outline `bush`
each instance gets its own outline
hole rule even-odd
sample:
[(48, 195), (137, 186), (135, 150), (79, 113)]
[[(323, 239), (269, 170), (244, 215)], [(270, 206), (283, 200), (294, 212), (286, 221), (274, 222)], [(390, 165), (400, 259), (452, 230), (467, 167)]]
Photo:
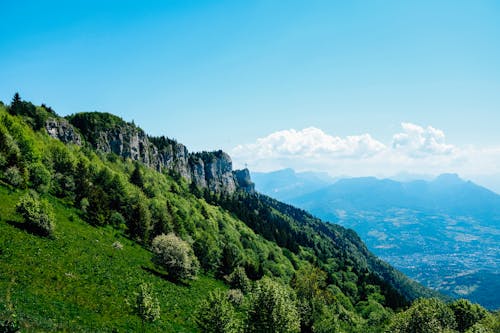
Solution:
[(240, 324), (237, 319), (234, 309), (228, 298), (228, 296), (224, 291), (217, 290), (210, 293), (208, 297), (200, 305), (198, 309), (196, 318), (195, 320), (202, 332), (213, 333), (227, 333), (240, 332)]
[(234, 270), (228, 277), (227, 279), (229, 284), (232, 288), (241, 290), (244, 294), (250, 291), (251, 285), (250, 279), (247, 276), (244, 268), (242, 267), (238, 267), (234, 269)]
[(457, 325), (458, 332), (464, 332), (471, 327), (476, 323), (483, 319), (488, 314), (486, 310), (477, 304), (473, 304), (469, 301), (464, 299), (460, 299), (455, 301), (449, 305), (454, 314)]
[(5, 178), (8, 183), (16, 187), (20, 187), (24, 182), (23, 176), (19, 170), (16, 166), (13, 166), (8, 168), (5, 172)]
[(116, 211), (113, 211), (109, 219), (109, 224), (115, 227), (117, 227), (122, 228), (126, 223), (125, 219), (123, 216), (123, 215)]
[(39, 193), (45, 193), (50, 189), (51, 177), (50, 171), (40, 162), (30, 164), (29, 169), (30, 176), (29, 177), (31, 184)]
[(242, 305), (245, 299), (243, 294), (241, 290), (239, 289), (230, 289), (227, 293), (227, 297), (231, 304), (238, 307)]
[(300, 317), (296, 306), (296, 302), (291, 291), (284, 286), (265, 277), (257, 283), (252, 295), (252, 300), (248, 315), (248, 332), (265, 332), (288, 333), (300, 331)]
[(85, 197), (81, 199), (79, 204), (80, 208), (83, 211), (81, 212), (87, 213), (87, 210), (90, 205), (89, 200)]
[(394, 316), (387, 332), (402, 333), (410, 332), (417, 333), (440, 333), (445, 331), (454, 329), (456, 325), (454, 314), (450, 308), (443, 302), (435, 298), (428, 299), (419, 299), (415, 301), (411, 307), (407, 310)]
[(141, 317), (143, 325), (145, 321), (149, 322), (153, 322), (160, 318), (160, 307), (159, 303), (157, 299), (154, 295), (149, 284), (142, 283), (139, 287), (139, 292), (136, 297), (136, 302), (135, 309), (136, 313)]
[(172, 233), (166, 235), (162, 234), (154, 238), (152, 242), (152, 250), (154, 254), (153, 259), (154, 263), (162, 267), (175, 279), (193, 279), (196, 275), (199, 268), (199, 263), (189, 244)]
[(36, 192), (30, 191), (20, 198), (16, 206), (16, 212), (22, 215), (24, 220), (33, 231), (43, 236), (52, 236), (55, 228), (55, 219), (52, 207), (46, 200), (41, 200)]
[(15, 318), (11, 318), (1, 321), (0, 322), (0, 332), (3, 333), (16, 333), (20, 331), (20, 327), (19, 324)]

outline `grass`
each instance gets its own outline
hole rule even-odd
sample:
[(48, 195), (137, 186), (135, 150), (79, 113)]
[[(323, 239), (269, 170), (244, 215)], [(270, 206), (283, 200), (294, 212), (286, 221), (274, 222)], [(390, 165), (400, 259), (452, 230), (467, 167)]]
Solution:
[[(188, 284), (178, 284), (170, 282), (161, 274), (155, 273), (150, 261), (151, 253), (113, 229), (92, 227), (78, 217), (78, 211), (53, 198), (49, 198), (54, 207), (57, 221), (54, 239), (45, 238), (30, 233), (23, 228), (21, 219), (15, 212), (15, 203), (24, 192), (11, 190), (0, 184), (0, 319), (7, 317), (11, 311), (15, 313), (24, 332), (120, 332), (141, 331), (141, 320), (133, 311), (136, 290), (141, 282), (151, 283), (161, 304), (161, 320), (145, 325), (146, 331), (181, 332), (197, 332), (194, 320), (194, 312), (198, 303), (213, 289), (226, 288), (221, 282), (203, 275)], [(123, 250), (116, 249), (112, 244), (117, 241), (123, 245)]]

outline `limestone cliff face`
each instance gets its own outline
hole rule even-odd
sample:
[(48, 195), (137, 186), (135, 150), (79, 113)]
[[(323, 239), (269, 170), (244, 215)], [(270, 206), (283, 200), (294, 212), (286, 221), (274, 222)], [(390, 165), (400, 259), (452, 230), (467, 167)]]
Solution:
[[(163, 137), (148, 137), (142, 129), (115, 116), (104, 113), (91, 112), (93, 113), (81, 113), (69, 117), (69, 123), (65, 120), (56, 121), (46, 126), (48, 133), (64, 142), (79, 141), (82, 145), (82, 140), (73, 127), (78, 128), (84, 138), (93, 148), (106, 153), (114, 153), (122, 157), (138, 161), (161, 172), (164, 170), (176, 172), (190, 182), (201, 188), (217, 193), (234, 193), (238, 188), (253, 194), (254, 188), (247, 170), (233, 171), (231, 157), (222, 151), (194, 153), (189, 153), (185, 146), (173, 140)], [(72, 130), (78, 136), (78, 140), (70, 134)]]
[(190, 164), (193, 170), (192, 177), (193, 182), (200, 187), (205, 187), (214, 192), (219, 193), (225, 192), (232, 193), (236, 190), (236, 182), (232, 168), (232, 162), (229, 155), (220, 150), (215, 152), (210, 152), (194, 153), (190, 155)]
[(66, 120), (62, 118), (50, 118), (45, 122), (45, 127), (48, 134), (52, 137), (60, 140), (65, 143), (70, 143), (78, 145), (82, 145), (82, 141), (81, 137), (70, 123)]
[(251, 178), (249, 170), (245, 168), (245, 169), (241, 170), (237, 170), (233, 171), (234, 177), (236, 182), (236, 186), (246, 192), (250, 193), (254, 193), (255, 191), (255, 185), (251, 180)]

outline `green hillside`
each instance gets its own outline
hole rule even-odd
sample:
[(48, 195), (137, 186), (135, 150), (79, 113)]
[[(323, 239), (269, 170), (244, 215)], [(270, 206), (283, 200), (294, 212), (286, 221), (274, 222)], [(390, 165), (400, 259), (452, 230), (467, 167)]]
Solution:
[[(39, 332), (66, 331), (70, 332), (87, 331), (139, 331), (141, 326), (140, 318), (134, 314), (132, 305), (139, 285), (144, 282), (151, 283), (163, 309), (161, 319), (149, 325), (150, 331), (185, 332), (195, 332), (196, 327), (192, 319), (194, 310), (199, 302), (213, 289), (226, 288), (223, 283), (205, 275), (201, 275), (187, 286), (174, 283), (150, 272), (155, 270), (151, 265), (151, 253), (133, 241), (111, 228), (96, 228), (81, 220), (78, 211), (55, 199), (51, 200), (56, 212), (57, 226), (54, 239), (43, 238), (25, 231), (22, 226), (22, 222), (13, 209), (22, 192), (13, 190), (3, 185), (0, 189), (0, 286), (0, 311), (4, 317), (10, 310), (17, 315), (23, 329)], [(123, 249), (118, 249), (113, 246), (117, 242), (123, 245)]]
[[(146, 331), (185, 332), (198, 331), (231, 332), (379, 332), (411, 323), (412, 307), (398, 315), (393, 314), (407, 308), (414, 299), (438, 295), (414, 282), (371, 254), (354, 231), (322, 222), (305, 212), (253, 192), (245, 173), (233, 173), (227, 155), (222, 152), (187, 154), (185, 147), (170, 139), (149, 137), (134, 125), (109, 114), (87, 113), (61, 119), (48, 106), (36, 106), (16, 96), (8, 107), (0, 106), (0, 331), (12, 332), (18, 326), (22, 331), (117, 332)], [(433, 299), (443, 309), (444, 320), (436, 322), (444, 328), (455, 328), (461, 315), (447, 317), (452, 310), (440, 300)], [(153, 308), (157, 298), (161, 316), (146, 316), (143, 308)], [(149, 285), (154, 295), (143, 298), (136, 297), (144, 284)], [(473, 308), (478, 314), (472, 324), (488, 317), (484, 309)], [(163, 247), (159, 246), (165, 233), (172, 242)], [(191, 263), (189, 274), (182, 274), (189, 259)], [(435, 303), (418, 303), (414, 306), (433, 307)], [(56, 228), (48, 228), (42, 221), (54, 222)]]

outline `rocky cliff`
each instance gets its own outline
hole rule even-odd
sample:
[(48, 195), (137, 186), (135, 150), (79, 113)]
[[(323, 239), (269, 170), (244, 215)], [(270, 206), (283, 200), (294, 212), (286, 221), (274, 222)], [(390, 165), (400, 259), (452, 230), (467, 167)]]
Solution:
[(68, 121), (63, 118), (49, 118), (45, 124), (45, 128), (48, 134), (52, 137), (60, 140), (65, 143), (70, 143), (78, 145), (82, 145), (82, 141), (81, 137), (74, 128)]
[(221, 150), (213, 152), (189, 153), (186, 147), (174, 140), (163, 137), (149, 137), (144, 131), (133, 124), (124, 121), (118, 117), (107, 113), (90, 112), (76, 114), (64, 119), (49, 119), (46, 123), (46, 129), (49, 135), (66, 143), (71, 143), (82, 145), (83, 139), (94, 148), (105, 153), (114, 153), (122, 157), (138, 161), (160, 172), (165, 171), (173, 171), (200, 188), (209, 190), (216, 193), (233, 193), (238, 189), (248, 192), (253, 193), (255, 189), (247, 169), (232, 171), (232, 162), (230, 156)]

